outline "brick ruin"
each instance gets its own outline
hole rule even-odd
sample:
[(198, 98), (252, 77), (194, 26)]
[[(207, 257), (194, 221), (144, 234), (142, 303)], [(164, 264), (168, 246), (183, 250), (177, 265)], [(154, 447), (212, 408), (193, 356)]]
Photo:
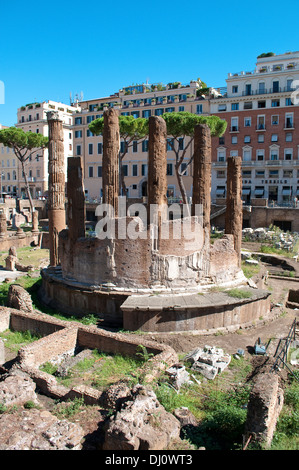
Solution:
[[(61, 144), (58, 119), (52, 117), (49, 121), (54, 130), (50, 134), (50, 149), (56, 149), (49, 162), (49, 175), (50, 212), (52, 218), (50, 240), (50, 268), (42, 271), (43, 283), (41, 297), (44, 302), (69, 313), (99, 313), (119, 326), (123, 324), (122, 304), (132, 295), (136, 306), (136, 297), (146, 295), (152, 297), (153, 293), (159, 292), (160, 305), (152, 308), (161, 314), (164, 300), (170, 295), (176, 296), (175, 304), (183, 299), (182, 295), (196, 295), (204, 289), (214, 286), (246, 285), (246, 280), (240, 267), (242, 206), (239, 197), (241, 181), (239, 166), (231, 159), (232, 169), (229, 174), (228, 204), (231, 200), (231, 224), (223, 238), (210, 243), (211, 137), (209, 126), (200, 124), (196, 126), (194, 138), (194, 174), (192, 214), (173, 220), (168, 216), (166, 164), (166, 141), (167, 135), (165, 121), (160, 117), (153, 116), (149, 118), (148, 195), (145, 218), (140, 215), (130, 215), (120, 209), (122, 200), (119, 196), (119, 134), (118, 111), (111, 109), (104, 112), (103, 151), (103, 204), (109, 204), (110, 215), (107, 224), (112, 223), (113, 235), (109, 237), (101, 237), (104, 232), (102, 225), (96, 237), (88, 238), (84, 236), (85, 207), (81, 157), (68, 159), (68, 228), (64, 229), (65, 216), (62, 209), (63, 196), (60, 181), (63, 165), (63, 153), (59, 151)], [(106, 218), (101, 214), (99, 223)], [(59, 231), (59, 242), (57, 248), (57, 235)], [(190, 329), (185, 323), (182, 328)]]

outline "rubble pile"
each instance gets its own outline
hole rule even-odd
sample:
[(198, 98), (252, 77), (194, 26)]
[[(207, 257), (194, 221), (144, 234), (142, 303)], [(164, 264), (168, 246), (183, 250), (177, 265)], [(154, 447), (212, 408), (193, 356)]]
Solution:
[(299, 234), (295, 232), (290, 233), (288, 232), (284, 232), (278, 229), (272, 230), (270, 226), (270, 228), (259, 228), (255, 229), (249, 228), (244, 228), (242, 231), (242, 235), (243, 239), (245, 238), (249, 241), (270, 242), (274, 248), (279, 249), (283, 249), (292, 252), (299, 238)]
[(206, 378), (212, 380), (228, 366), (231, 360), (231, 356), (229, 354), (225, 354), (222, 349), (206, 345), (204, 348), (197, 348), (185, 356), (184, 361), (190, 364), (192, 364), (191, 369), (202, 374)]

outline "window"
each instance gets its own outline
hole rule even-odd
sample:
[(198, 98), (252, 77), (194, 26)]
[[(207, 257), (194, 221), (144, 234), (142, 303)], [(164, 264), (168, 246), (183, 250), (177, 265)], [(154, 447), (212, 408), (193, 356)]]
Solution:
[(271, 139), (272, 142), (277, 142), (278, 140), (278, 135), (276, 134), (272, 134)]
[(237, 110), (239, 110), (239, 103), (232, 103), (231, 108), (232, 111)]
[(142, 164), (141, 168), (141, 172), (142, 176), (147, 176), (148, 172), (148, 165), (146, 164)]
[(266, 101), (262, 100), (264, 101), (258, 101), (258, 108), (266, 108)]
[(275, 99), (271, 101), (271, 106), (274, 107), (279, 107), (280, 105), (280, 101), (279, 99)]
[(258, 116), (257, 121), (257, 129), (260, 130), (264, 130), (265, 128), (265, 116)]
[(155, 111), (155, 115), (157, 116), (161, 116), (164, 112), (164, 108), (157, 108)]
[(102, 143), (98, 143), (97, 148), (98, 154), (102, 154)]
[(172, 176), (173, 174), (173, 165), (172, 163), (168, 163), (167, 166), (167, 174), (168, 176)]
[(170, 108), (166, 108), (165, 111), (165, 112), (169, 112), (170, 113), (175, 111), (175, 108), (173, 107), (168, 107)]
[(278, 156), (278, 150), (274, 149), (276, 150), (272, 149), (270, 153), (270, 159), (271, 161), (275, 161), (279, 159)]
[(89, 155), (92, 155), (93, 153), (93, 144), (89, 144), (88, 147), (88, 151)]
[(133, 141), (133, 149), (132, 147), (133, 153), (139, 152), (138, 151), (138, 142), (137, 141)]
[(179, 112), (184, 112), (185, 107), (183, 106), (179, 106)]
[(231, 143), (233, 144), (237, 144), (238, 142), (238, 137), (236, 136), (232, 136)]
[(93, 134), (88, 128), (86, 133), (87, 137), (92, 137), (93, 135)]
[(149, 118), (151, 115), (151, 110), (144, 110), (142, 113), (142, 117), (145, 118)]
[(280, 91), (279, 88), (279, 81), (273, 81), (273, 92), (276, 93)]
[(256, 170), (255, 173), (255, 177), (258, 178), (264, 178), (265, 174), (265, 170)]
[(245, 87), (245, 95), (248, 96), (252, 94), (251, 85), (252, 84), (246, 84)]
[(293, 79), (288, 79), (287, 82), (287, 91), (293, 91), (293, 85), (292, 87), (293, 81)]
[(127, 164), (123, 164), (122, 166), (122, 170), (123, 174), (125, 177), (128, 176), (128, 166)]
[(251, 177), (251, 172), (252, 174), (251, 170), (243, 170), (242, 173), (242, 177), (245, 178), (250, 179)]
[(283, 178), (292, 178), (293, 176), (293, 170), (283, 170)]
[(293, 134), (291, 133), (286, 133), (285, 137), (285, 141), (288, 142), (292, 142), (293, 140)]
[(203, 108), (202, 104), (198, 105), (197, 104), (196, 111), (197, 114), (202, 114), (203, 110)]
[(258, 88), (259, 95), (260, 94), (264, 94), (265, 92), (265, 82), (260, 82)]
[(225, 139), (222, 135), (222, 137), (219, 137), (219, 145), (224, 145), (225, 143)]
[(248, 117), (244, 119), (244, 126), (246, 127), (250, 127), (251, 125), (251, 117)]
[(247, 136), (244, 136), (244, 143), (250, 143), (251, 141), (251, 137), (249, 135), (245, 135)]
[(262, 133), (258, 134), (258, 143), (264, 143), (264, 135), (265, 134)]
[(174, 139), (170, 138), (168, 138), (167, 141), (167, 151), (169, 151), (173, 149)]
[(226, 174), (225, 170), (218, 170), (217, 173), (217, 178), (226, 178)]
[(179, 150), (183, 150), (184, 148), (184, 138), (180, 138), (178, 139), (179, 143)]
[(144, 140), (143, 142), (142, 140), (142, 152), (147, 152), (148, 150), (148, 140)]
[(82, 117), (76, 117), (75, 120), (75, 125), (82, 125)]
[(285, 149), (284, 152), (284, 158), (285, 160), (289, 160), (289, 161), (293, 159), (293, 149)]
[(256, 159), (258, 161), (263, 161), (264, 159), (264, 150), (260, 149), (257, 150)]
[(78, 130), (76, 131), (75, 132), (75, 138), (82, 138), (82, 130)]
[(231, 118), (231, 131), (238, 131), (238, 119), (236, 116), (235, 118)]
[(131, 115), (135, 118), (139, 118), (140, 113), (138, 112), (140, 111), (135, 111), (131, 112)]
[(238, 86), (234, 85), (236, 86), (232, 86), (232, 93), (238, 93)]
[(102, 177), (102, 166), (98, 166), (97, 172), (98, 176), (98, 177)]
[(125, 143), (126, 142), (122, 141), (120, 143), (120, 152), (123, 153), (124, 153), (125, 149)]
[(132, 167), (132, 176), (136, 177), (137, 175), (138, 177), (138, 166), (137, 164), (133, 164)]
[(181, 172), (182, 174), (187, 176), (188, 175), (187, 170), (187, 163), (182, 163), (181, 166)]
[(271, 124), (274, 125), (278, 125), (279, 123), (279, 116), (277, 115), (273, 115), (271, 118)]
[(226, 151), (223, 149), (218, 149), (217, 152), (217, 161), (220, 162), (225, 162), (226, 156)]
[(294, 127), (293, 122), (293, 113), (289, 114), (286, 114), (285, 117), (285, 128), (288, 128), (289, 129)]
[(243, 109), (245, 110), (252, 109), (253, 105), (252, 106), (252, 102), (244, 102)]
[(226, 111), (227, 108), (226, 105), (222, 104), (220, 105), (218, 105), (218, 112)]
[(246, 161), (251, 161), (251, 150), (249, 149), (244, 149), (243, 152), (243, 160)]
[(77, 145), (76, 148), (76, 155), (79, 156), (81, 155), (81, 145)]
[(89, 115), (91, 116), (87, 116), (87, 123), (91, 123), (95, 118), (94, 115)]
[(285, 101), (285, 105), (288, 106), (292, 106), (293, 105), (292, 100), (291, 98), (286, 98)]
[(269, 178), (278, 178), (279, 176), (279, 171), (277, 170), (269, 170)]

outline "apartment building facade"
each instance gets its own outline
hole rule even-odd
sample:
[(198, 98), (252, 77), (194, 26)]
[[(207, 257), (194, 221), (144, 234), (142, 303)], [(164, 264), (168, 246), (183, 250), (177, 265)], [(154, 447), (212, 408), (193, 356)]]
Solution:
[(280, 205), (290, 206), (296, 204), (296, 200), (299, 196), (299, 109), (295, 91), (299, 86), (299, 52), (258, 57), (254, 71), (228, 74), (226, 94), (210, 101), (210, 113), (226, 120), (228, 124), (227, 129), (223, 137), (219, 139), (213, 139), (212, 148), (213, 161), (212, 166), (212, 198), (214, 202), (226, 196), (226, 160), (229, 155), (238, 155), (242, 157), (243, 201), (249, 205), (253, 199), (267, 199), (269, 205)]
[[(16, 127), (22, 128), (26, 132), (33, 132), (40, 133), (44, 136), (48, 137), (48, 132), (47, 111), (58, 111), (59, 115), (63, 122), (65, 155), (65, 176), (67, 168), (67, 158), (73, 156), (73, 140), (72, 131), (73, 117), (78, 108), (73, 106), (49, 100), (44, 102), (28, 104), (19, 108), (17, 112), (17, 122)], [(48, 149), (42, 149), (33, 155), (27, 162), (27, 172), (31, 193), (34, 198), (39, 198), (47, 195), (48, 185)], [(18, 162), (18, 175), (16, 195), (19, 197), (26, 197), (24, 178), (20, 169), (20, 165)]]
[[(17, 195), (17, 187), (19, 178), (19, 174), (18, 161), (12, 148), (6, 147), (0, 142), (0, 167), (1, 173), (0, 177), (1, 185), (1, 191), (0, 198), (8, 196), (12, 197)], [(2, 126), (0, 123), (0, 130), (8, 127), (6, 126)]]
[[(200, 115), (209, 115), (209, 100), (197, 93), (200, 87), (198, 82), (192, 81), (185, 86), (178, 83), (156, 86), (144, 84), (127, 87), (110, 96), (78, 103), (80, 109), (74, 114), (73, 131), (73, 139), (74, 155), (79, 155), (83, 157), (84, 171), (84, 180), (86, 197), (90, 202), (100, 200), (102, 193), (102, 159), (103, 147), (102, 136), (96, 136), (91, 133), (88, 126), (94, 120), (103, 116), (103, 111), (109, 107), (117, 107), (121, 115), (147, 118), (154, 115), (158, 116), (166, 112), (188, 111)], [(147, 173), (148, 139), (133, 142), (123, 160), (123, 167), (128, 198), (140, 198), (147, 195)], [(167, 154), (168, 198), (180, 198), (175, 170), (175, 154), (168, 142)], [(189, 166), (184, 179), (184, 183), (188, 197), (192, 195), (192, 166)], [(185, 166), (193, 150), (192, 144), (186, 153)], [(180, 143), (181, 149), (188, 143), (181, 139)], [(124, 144), (121, 138), (121, 151)]]

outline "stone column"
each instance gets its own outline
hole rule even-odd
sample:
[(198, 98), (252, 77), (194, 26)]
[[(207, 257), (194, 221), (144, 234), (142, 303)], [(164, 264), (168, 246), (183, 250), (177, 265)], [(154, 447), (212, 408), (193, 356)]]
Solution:
[(192, 207), (192, 216), (197, 215), (196, 205), (202, 205), (202, 213), (203, 229), (207, 229), (207, 232), (210, 233), (210, 222), (211, 200), (211, 134), (209, 126), (205, 124), (200, 124), (194, 127), (194, 149), (193, 172), (193, 184)]
[(6, 216), (4, 212), (1, 212), (0, 215), (0, 238), (6, 238), (7, 236), (7, 225)]
[[(149, 132), (148, 155), (148, 199), (147, 210), (148, 224), (154, 222), (159, 225), (159, 219), (161, 221), (166, 219), (167, 209), (167, 152), (166, 148), (167, 136), (167, 131), (166, 124), (163, 118), (156, 116), (151, 116), (149, 119)], [(156, 208), (154, 211), (154, 205)]]
[(227, 190), (226, 205), (225, 228), (225, 234), (232, 234), (234, 238), (234, 248), (237, 253), (239, 266), (241, 266), (241, 253), (242, 231), (243, 213), (242, 190), (242, 183), (241, 168), (242, 158), (237, 156), (238, 157), (228, 157), (227, 164)]
[(47, 112), (47, 116), (49, 128), (49, 151), (48, 174), (48, 205), (49, 227), (50, 266), (56, 266), (59, 264), (58, 248), (58, 238), (59, 232), (65, 229), (66, 224), (65, 219), (65, 181), (64, 158), (64, 143), (63, 124), (59, 117), (58, 112)]
[(69, 237), (74, 243), (78, 238), (85, 237), (85, 199), (83, 179), (83, 168), (82, 157), (68, 157), (67, 180), (67, 217), (69, 233)]
[(113, 208), (115, 218), (118, 213), (119, 178), (119, 152), (120, 146), (119, 123), (119, 112), (112, 108), (111, 108), (104, 112), (103, 144), (102, 172), (103, 196), (103, 203), (108, 204)]
[(38, 224), (38, 212), (36, 209), (32, 214), (32, 233), (36, 233), (35, 234), (39, 233)]

